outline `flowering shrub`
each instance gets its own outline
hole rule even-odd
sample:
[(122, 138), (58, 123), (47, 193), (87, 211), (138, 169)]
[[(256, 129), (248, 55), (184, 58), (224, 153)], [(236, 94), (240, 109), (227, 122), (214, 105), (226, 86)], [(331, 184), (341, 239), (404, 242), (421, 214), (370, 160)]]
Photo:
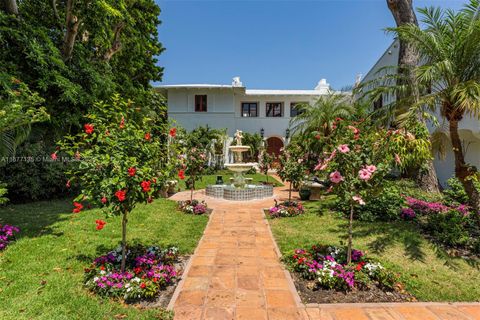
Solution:
[(440, 202), (430, 202), (418, 199), (411, 197), (406, 197), (406, 200), (408, 207), (415, 211), (416, 214), (425, 215), (433, 214), (444, 213), (451, 210), (457, 211), (463, 215), (466, 216), (470, 214), (469, 207), (463, 204), (454, 206), (453, 207), (445, 205)]
[(415, 211), (411, 208), (402, 208), (401, 213), (401, 217), (406, 220), (411, 220), (415, 218), (416, 216), (416, 215)]
[(195, 148), (188, 149), (185, 154), (180, 156), (180, 169), (178, 173), (178, 177), (182, 180), (186, 179), (185, 178), (185, 173), (188, 177), (186, 181), (186, 185), (190, 190), (190, 200), (193, 201), (193, 192), (195, 189), (195, 185), (196, 181), (200, 180), (206, 164), (207, 162), (207, 157), (206, 153), (199, 149), (194, 147)]
[(177, 271), (174, 264), (178, 257), (177, 253), (179, 249), (172, 247), (163, 250), (158, 247), (147, 247), (137, 246), (129, 249), (126, 255), (126, 270), (121, 272), (122, 251), (121, 247), (95, 259), (91, 267), (85, 270), (85, 286), (94, 292), (102, 296), (121, 298), (127, 300), (150, 299), (158, 295), (161, 290), (174, 283), (177, 277)]
[(178, 204), (178, 208), (183, 212), (189, 214), (200, 215), (206, 213), (208, 208), (206, 202), (193, 199), (194, 200), (179, 201)]
[(378, 129), (369, 121), (354, 122), (337, 120), (331, 139), (332, 143), (331, 149), (322, 156), (314, 171), (325, 171), (332, 184), (328, 191), (334, 191), (348, 208), (349, 214), (347, 260), (351, 262), (352, 233), (353, 218), (358, 207), (366, 205), (365, 200), (368, 194), (379, 193), (383, 186), (385, 176), (389, 173), (394, 162), (394, 157), (390, 145), (394, 132)]
[(317, 245), (313, 245), (310, 250), (300, 249), (296, 249), (293, 254), (287, 257), (287, 261), (294, 271), (299, 273), (302, 278), (309, 280), (313, 280), (318, 287), (327, 289), (344, 290), (350, 290), (354, 288), (366, 289), (374, 284), (382, 288), (392, 290), (399, 279), (395, 274), (387, 270), (379, 263), (366, 257), (363, 251), (352, 249), (351, 263), (347, 263), (347, 252), (346, 248), (340, 247)]
[(20, 232), (20, 230), (18, 227), (10, 225), (0, 225), (0, 251), (1, 251), (7, 247), (9, 243), (15, 240), (15, 234)]
[[(64, 141), (60, 143), (60, 150), (76, 160), (73, 164), (73, 168), (66, 173), (71, 178), (66, 184), (78, 183), (82, 191), (74, 201), (73, 213), (80, 213), (83, 208), (82, 200), (103, 207), (108, 214), (122, 216), (122, 245), (124, 253), (126, 252), (126, 242), (127, 216), (135, 207), (139, 203), (150, 203), (156, 198), (160, 197), (168, 179), (176, 173), (177, 161), (176, 146), (172, 137), (168, 135), (168, 129), (165, 123), (157, 123), (142, 113), (142, 109), (134, 105), (132, 101), (122, 99), (116, 94), (109, 103), (102, 102), (94, 105), (91, 113), (86, 116), (86, 120), (82, 132), (74, 136), (66, 136)], [(103, 229), (107, 223), (97, 223), (97, 230)], [(122, 272), (124, 271), (125, 259), (122, 264)]]
[(275, 206), (274, 206), (269, 209), (269, 215), (271, 218), (286, 217), (291, 217), (300, 215), (304, 213), (304, 209), (303, 205), (299, 202), (293, 201), (283, 201), (285, 202), (276, 203)]

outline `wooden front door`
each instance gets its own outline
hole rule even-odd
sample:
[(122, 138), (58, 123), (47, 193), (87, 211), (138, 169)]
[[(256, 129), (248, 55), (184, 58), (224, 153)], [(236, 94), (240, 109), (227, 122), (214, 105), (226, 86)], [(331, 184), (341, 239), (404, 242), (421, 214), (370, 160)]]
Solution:
[(278, 158), (281, 152), (280, 150), (284, 147), (284, 143), (283, 143), (282, 139), (281, 139), (277, 137), (271, 137), (267, 139), (267, 153), (276, 157), (274, 158)]

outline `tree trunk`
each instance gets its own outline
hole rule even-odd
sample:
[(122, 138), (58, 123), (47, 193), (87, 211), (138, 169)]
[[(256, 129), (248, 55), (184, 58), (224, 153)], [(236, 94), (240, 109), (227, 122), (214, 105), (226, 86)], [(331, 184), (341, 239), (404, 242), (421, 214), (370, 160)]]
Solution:
[(292, 187), (292, 183), (290, 180), (289, 185), (289, 203), (291, 200)]
[(463, 186), (467, 194), (469, 199), (469, 203), (470, 207), (478, 213), (480, 212), (480, 194), (473, 183), (472, 176), (474, 172), (465, 162), (461, 140), (459, 136), (458, 129), (458, 124), (459, 120), (453, 119), (449, 119), (449, 127), (450, 135), (453, 151), (455, 158), (455, 176), (459, 179)]
[(354, 206), (352, 202), (350, 204), (350, 215), (349, 219), (348, 236), (347, 256), (347, 264), (351, 263), (352, 257), (352, 252), (353, 232), (353, 224)]
[(191, 185), (191, 199), (190, 199), (192, 202), (193, 198), (194, 187), (195, 189), (194, 184), (194, 180), (192, 180)]
[[(406, 80), (411, 88), (411, 92), (406, 93), (405, 97), (412, 96), (414, 100), (418, 100), (419, 94), (414, 73), (412, 71), (413, 68), (417, 66), (419, 58), (412, 46), (399, 40), (400, 44), (398, 62), (398, 72), (407, 75)], [(397, 26), (401, 26), (407, 24), (413, 24), (418, 25), (418, 21), (413, 8), (413, 0), (387, 0), (387, 4), (395, 20)], [(429, 160), (424, 168), (419, 168), (413, 171), (412, 177), (420, 188), (425, 191), (438, 193), (440, 190), (437, 175), (433, 164), (433, 160)], [(400, 112), (404, 111), (410, 107), (409, 102), (404, 106), (400, 106)], [(419, 122), (425, 126), (426, 126), (425, 120), (419, 116)], [(397, 101), (405, 98), (401, 96), (397, 96)]]
[(70, 59), (72, 56), (74, 46), (80, 23), (78, 17), (73, 14), (74, 6), (74, 0), (68, 0), (66, 8), (66, 29), (64, 37), (62, 52), (64, 60), (66, 61)]
[(17, 1), (15, 0), (3, 0), (3, 4), (2, 7), (7, 14), (18, 15), (18, 8)]
[(121, 272), (123, 273), (125, 272), (126, 260), (126, 248), (127, 244), (126, 243), (127, 223), (128, 222), (127, 217), (127, 212), (126, 210), (123, 214), (122, 221), (122, 253), (121, 268)]

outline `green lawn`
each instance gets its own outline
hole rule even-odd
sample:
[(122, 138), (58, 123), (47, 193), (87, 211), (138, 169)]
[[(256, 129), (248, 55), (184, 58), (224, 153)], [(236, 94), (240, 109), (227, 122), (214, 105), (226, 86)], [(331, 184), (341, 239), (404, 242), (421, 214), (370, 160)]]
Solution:
[[(443, 251), (435, 247), (421, 235), (415, 226), (407, 222), (384, 223), (380, 222), (369, 223), (363, 222), (354, 222), (354, 247), (363, 250), (367, 250), (369, 255), (377, 258), (394, 271), (401, 273), (402, 280), (407, 286), (408, 291), (413, 294), (421, 301), (480, 301), (480, 272), (478, 265), (470, 264), (459, 258), (454, 259), (442, 257)], [(341, 241), (346, 242), (347, 221), (334, 212), (330, 212), (325, 207), (329, 200), (324, 200), (320, 206), (320, 202), (306, 202), (307, 213), (302, 216), (269, 220), (272, 230), (280, 249), (284, 255), (291, 253), (293, 249), (310, 246), (316, 243), (339, 245)]]
[[(63, 200), (10, 206), (0, 209), (0, 224), (12, 224), (21, 227), (19, 239), (0, 254), (0, 319), (111, 319), (120, 318), (125, 314), (130, 319), (159, 319), (164, 311), (158, 309), (142, 310), (109, 300), (95, 297), (82, 287), (83, 269), (89, 265), (94, 257), (118, 245), (121, 238), (121, 222), (119, 217), (105, 219), (108, 223), (102, 231), (95, 231), (95, 219), (105, 218), (100, 210), (88, 210), (76, 215), (71, 214), (72, 206), (70, 201)], [(158, 200), (149, 206), (142, 205), (132, 212), (129, 219), (128, 239), (146, 244), (177, 245), (182, 253), (192, 253), (206, 225), (208, 217), (188, 215), (177, 212), (174, 202), (167, 200)]]
[[(220, 170), (216, 173), (211, 175), (203, 175), (201, 181), (197, 181), (195, 187), (197, 189), (204, 189), (208, 185), (215, 184), (217, 176), (221, 175), (225, 184), (229, 184), (229, 178), (233, 176), (233, 172), (226, 170)], [(266, 181), (267, 178), (266, 175), (259, 173), (253, 174), (245, 174), (244, 176), (247, 178), (253, 178), (253, 183), (258, 183)], [(268, 182), (273, 183), (277, 186), (282, 186), (279, 182), (272, 177), (268, 176)], [(186, 190), (185, 180), (180, 181), (180, 190)]]

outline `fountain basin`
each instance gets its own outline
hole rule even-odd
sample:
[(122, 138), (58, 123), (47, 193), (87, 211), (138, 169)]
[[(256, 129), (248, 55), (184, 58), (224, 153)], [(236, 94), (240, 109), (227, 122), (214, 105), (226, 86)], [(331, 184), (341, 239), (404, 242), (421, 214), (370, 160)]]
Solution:
[(229, 170), (235, 172), (245, 172), (249, 170), (257, 164), (255, 163), (228, 163), (224, 166)]
[(250, 146), (237, 145), (235, 146), (229, 146), (229, 150), (231, 150), (233, 152), (246, 152), (250, 150)]
[(268, 198), (273, 196), (273, 185), (247, 185), (243, 188), (237, 188), (233, 186), (227, 185), (208, 185), (206, 188), (206, 195), (211, 197), (234, 201), (247, 201), (251, 200)]

